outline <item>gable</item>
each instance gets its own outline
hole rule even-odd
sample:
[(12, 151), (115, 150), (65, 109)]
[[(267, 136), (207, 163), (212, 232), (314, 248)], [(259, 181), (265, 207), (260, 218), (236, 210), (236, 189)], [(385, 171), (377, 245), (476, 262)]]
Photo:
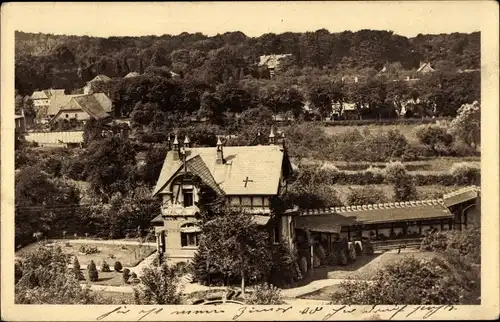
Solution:
[[(217, 152), (215, 147), (201, 148), (186, 148), (186, 157), (187, 167), (206, 180), (210, 186), (218, 188), (227, 195), (277, 195), (282, 172), (286, 174), (291, 173), (291, 165), (288, 158), (280, 146), (273, 145), (271, 146), (231, 146), (222, 148), (226, 164), (220, 164), (216, 163)], [(183, 165), (182, 160), (173, 160), (173, 151), (168, 151), (156, 186), (153, 194), (157, 194), (172, 178)]]

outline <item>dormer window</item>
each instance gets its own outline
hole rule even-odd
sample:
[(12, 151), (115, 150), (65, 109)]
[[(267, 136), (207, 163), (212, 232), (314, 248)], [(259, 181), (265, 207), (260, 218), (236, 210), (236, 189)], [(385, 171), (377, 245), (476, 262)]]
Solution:
[(184, 207), (186, 207), (193, 206), (194, 202), (193, 194), (193, 190), (192, 188), (188, 189), (183, 188), (183, 203)]

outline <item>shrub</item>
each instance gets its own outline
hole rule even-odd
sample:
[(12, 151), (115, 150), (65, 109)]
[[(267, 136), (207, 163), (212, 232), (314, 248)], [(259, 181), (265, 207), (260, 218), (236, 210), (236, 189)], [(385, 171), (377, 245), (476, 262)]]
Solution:
[(101, 272), (109, 272), (111, 271), (110, 268), (109, 264), (104, 260), (103, 261), (101, 267)]
[(343, 266), (347, 265), (348, 259), (346, 250), (342, 249), (343, 250), (340, 250), (338, 258), (338, 264), (342, 266)]
[(174, 269), (169, 267), (167, 264), (163, 263), (160, 267), (156, 266), (144, 268), (142, 274), (141, 279), (142, 283), (138, 286), (134, 288), (134, 296), (135, 304), (157, 304), (161, 305), (172, 304), (181, 304), (181, 296), (178, 288), (179, 278)]
[(354, 243), (350, 243), (348, 248), (347, 255), (348, 261), (353, 262), (356, 260), (356, 252), (355, 248)]
[(81, 245), (79, 248), (79, 252), (83, 254), (89, 255), (99, 253), (98, 247), (94, 246)]
[(443, 150), (443, 147), (449, 147), (453, 141), (453, 136), (448, 133), (448, 129), (443, 126), (435, 124), (430, 125), (422, 125), (417, 127), (415, 131), (417, 137), (421, 143), (427, 145), (434, 153), (434, 155), (440, 155)]
[(450, 173), (456, 185), (468, 185), (477, 183), (480, 175), (480, 169), (467, 162), (460, 163), (454, 163), (450, 169)]
[(326, 252), (323, 246), (319, 244), (319, 245), (316, 246), (315, 250), (319, 259), (322, 262), (320, 263), (324, 263), (326, 259)]
[(130, 279), (130, 270), (128, 268), (124, 268), (122, 273), (123, 281), (124, 283), (128, 283), (129, 277)]
[(121, 271), (123, 267), (121, 263), (118, 261), (117, 260), (114, 264), (114, 269), (116, 272), (120, 272)]
[(374, 204), (383, 203), (387, 202), (387, 198), (383, 190), (372, 186), (364, 186), (357, 189), (350, 189), (347, 195), (347, 205), (357, 205)]
[(75, 255), (73, 262), (73, 270), (75, 278), (79, 280), (83, 280), (85, 279), (82, 272), (81, 273), (81, 268), (77, 257)]
[(98, 272), (95, 264), (93, 260), (91, 260), (90, 263), (87, 268), (88, 270), (88, 274), (89, 280), (93, 282), (98, 280)]
[(282, 298), (281, 293), (281, 289), (278, 288), (266, 283), (260, 284), (255, 286), (253, 291), (245, 302), (245, 304), (250, 305), (278, 305), (285, 304)]
[(319, 257), (315, 254), (313, 254), (313, 268), (317, 268), (317, 267), (321, 266), (321, 262)]
[(133, 280), (134, 279), (137, 278), (137, 274), (134, 272), (132, 272), (130, 276)]
[(337, 265), (338, 263), (338, 257), (335, 252), (330, 252), (327, 256), (327, 264), (330, 265)]
[(374, 254), (374, 251), (373, 244), (368, 240), (364, 241), (363, 242), (363, 250), (364, 254), (370, 255)]
[(16, 260), (15, 263), (15, 284), (22, 278), (23, 272), (22, 267), (22, 263), (20, 261)]
[(356, 256), (361, 256), (363, 252), (361, 247), (360, 244), (361, 243), (356, 242), (354, 245)]
[(308, 271), (308, 263), (307, 258), (303, 256), (303, 257), (300, 258), (299, 265), (301, 271), (304, 276)]

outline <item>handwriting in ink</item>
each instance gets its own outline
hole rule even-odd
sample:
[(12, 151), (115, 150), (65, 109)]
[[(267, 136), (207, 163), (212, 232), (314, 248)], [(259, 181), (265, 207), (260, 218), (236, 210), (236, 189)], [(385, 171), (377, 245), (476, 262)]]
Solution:
[(388, 319), (390, 320), (400, 313), (403, 312), (407, 305), (399, 306), (397, 305), (393, 307), (380, 307), (377, 305), (373, 305), (370, 309), (361, 311), (363, 314), (372, 313), (374, 314), (379, 313), (392, 313), (392, 314)]
[(299, 312), (304, 315), (305, 314), (309, 314), (311, 315), (316, 313), (317, 312), (322, 311), (323, 307), (313, 307), (315, 308), (313, 308), (307, 307)]
[(123, 307), (119, 306), (111, 311), (101, 315), (102, 316), (97, 317), (96, 321), (97, 320), (99, 321), (107, 317), (113, 313), (120, 314), (126, 314), (131, 311), (128, 308), (128, 311), (126, 306), (122, 308)]
[(164, 308), (154, 308), (150, 310), (142, 310), (137, 314), (143, 314), (138, 320), (138, 321), (142, 320), (142, 319), (150, 314), (154, 313), (156, 314), (160, 313), (163, 309)]
[(457, 308), (452, 305), (429, 306), (428, 306), (423, 305), (425, 306), (418, 306), (412, 311), (405, 316), (408, 317), (416, 313), (418, 314), (420, 312), (425, 312), (424, 316), (421, 318), (426, 319), (430, 317), (436, 313), (441, 310), (450, 312), (451, 311), (457, 310)]
[(358, 309), (354, 308), (353, 308), (349, 305), (347, 306), (345, 305), (338, 308), (336, 307), (329, 308), (331, 311), (331, 313), (326, 314), (323, 319), (323, 320), (327, 320), (331, 318), (333, 316), (340, 312), (342, 314), (350, 314), (356, 311)]
[(267, 312), (286, 313), (287, 311), (292, 309), (292, 306), (282, 307), (276, 307), (260, 308), (243, 306), (238, 309), (236, 314), (233, 316), (232, 320), (236, 320), (240, 317), (245, 313), (249, 314)]
[(193, 315), (202, 314), (222, 314), (226, 312), (224, 310), (220, 310), (214, 309), (212, 310), (188, 310), (174, 311), (169, 314), (174, 315), (174, 314), (179, 315), (188, 315), (195, 314)]

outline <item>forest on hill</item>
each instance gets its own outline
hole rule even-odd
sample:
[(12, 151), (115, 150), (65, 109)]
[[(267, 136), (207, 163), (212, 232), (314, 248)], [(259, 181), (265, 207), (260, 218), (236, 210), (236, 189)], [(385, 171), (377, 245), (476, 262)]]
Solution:
[(282, 63), (282, 75), (285, 82), (298, 83), (295, 79), (301, 76), (315, 75), (332, 77), (346, 74), (353, 75), (373, 76), (385, 65), (395, 66), (397, 70), (408, 71), (417, 69), (422, 61), (430, 61), (435, 69), (444, 72), (455, 72), (459, 69), (478, 69), (480, 65), (480, 32), (468, 34), (459, 33), (432, 35), (418, 35), (412, 38), (401, 36), (389, 31), (365, 30), (334, 33), (322, 29), (314, 32), (294, 33), (290, 32), (279, 34), (269, 33), (256, 37), (249, 37), (240, 31), (208, 36), (198, 33), (183, 33), (176, 35), (129, 37), (111, 37), (107, 38), (15, 32), (15, 44), (16, 90), (22, 95), (30, 95), (35, 89), (64, 88), (68, 93), (80, 88), (88, 81), (100, 73), (112, 77), (122, 77), (133, 71), (141, 73), (147, 72), (162, 76), (171, 71), (180, 74), (182, 78), (189, 78), (214, 86), (233, 79), (252, 78), (266, 78), (266, 72), (256, 66), (260, 55), (289, 53), (292, 56)]

